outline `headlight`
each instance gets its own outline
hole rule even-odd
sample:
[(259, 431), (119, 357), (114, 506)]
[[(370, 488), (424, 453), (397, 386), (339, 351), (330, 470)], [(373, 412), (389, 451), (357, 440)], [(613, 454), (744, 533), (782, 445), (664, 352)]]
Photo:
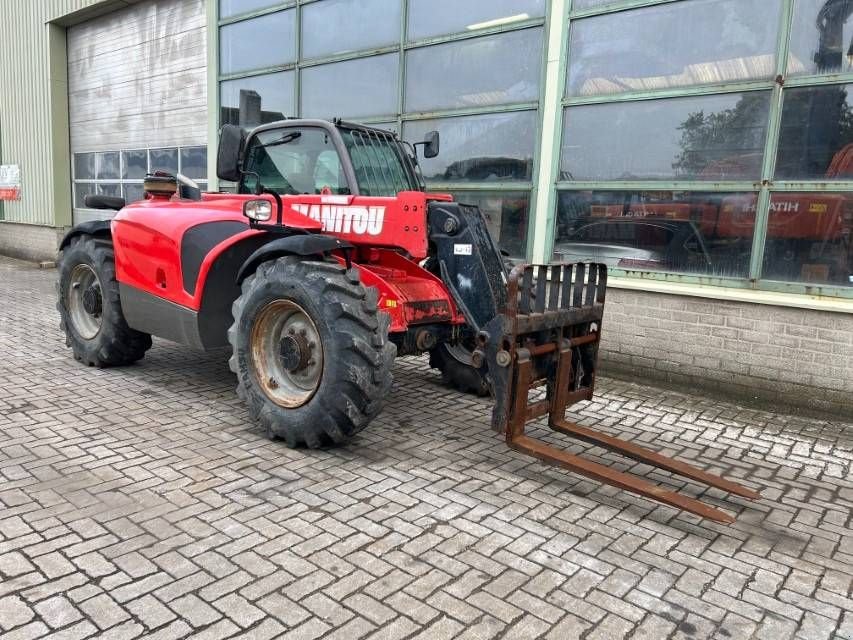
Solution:
[(244, 203), (243, 208), (244, 215), (249, 218), (256, 221), (267, 221), (271, 218), (272, 210), (272, 204), (266, 200), (249, 200)]

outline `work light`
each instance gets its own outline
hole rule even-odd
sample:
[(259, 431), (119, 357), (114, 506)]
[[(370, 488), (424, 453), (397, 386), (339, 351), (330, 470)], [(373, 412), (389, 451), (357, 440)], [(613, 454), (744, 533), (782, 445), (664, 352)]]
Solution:
[(271, 203), (266, 200), (249, 200), (244, 203), (243, 210), (244, 215), (249, 218), (256, 221), (267, 221), (271, 218), (272, 210)]

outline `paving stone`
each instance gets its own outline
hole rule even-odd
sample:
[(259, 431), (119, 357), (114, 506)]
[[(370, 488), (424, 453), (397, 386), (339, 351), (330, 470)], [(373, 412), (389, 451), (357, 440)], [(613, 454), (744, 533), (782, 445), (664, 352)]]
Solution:
[(32, 620), (35, 614), (18, 595), (0, 598), (0, 627), (6, 630), (22, 625)]
[(60, 596), (55, 596), (37, 603), (34, 608), (43, 621), (53, 628), (58, 628), (63, 627), (82, 618), (82, 614), (67, 598)]
[[(384, 412), (346, 447), (319, 451), (295, 450), (266, 439), (234, 392), (225, 352), (200, 354), (161, 340), (134, 367), (96, 370), (73, 361), (56, 326), (54, 273), (0, 257), (0, 299), (17, 301), (0, 307), (0, 629), (6, 638), (251, 638), (409, 640), (519, 638), (743, 639), (853, 639), (853, 536), (849, 528), (853, 498), (853, 424), (785, 414), (599, 377), (596, 399), (573, 408), (572, 419), (642, 443), (764, 490), (764, 499), (752, 504), (710, 490), (703, 495), (739, 517), (734, 526), (719, 526), (578, 477), (510, 451), (488, 428), (491, 401), (447, 391), (425, 358), (401, 358), (394, 364), (395, 386)], [(695, 495), (699, 486), (629, 462), (630, 471)], [(575, 442), (560, 445), (622, 469), (625, 460)]]

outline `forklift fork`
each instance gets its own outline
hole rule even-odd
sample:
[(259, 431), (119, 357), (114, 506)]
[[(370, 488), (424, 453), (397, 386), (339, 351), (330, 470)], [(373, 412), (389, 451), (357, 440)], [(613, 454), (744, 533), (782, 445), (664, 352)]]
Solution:
[[(543, 265), (520, 265), (510, 272), (506, 308), (478, 333), (474, 361), (477, 366), (487, 361), (495, 397), (492, 427), (504, 434), (510, 447), (573, 472), (721, 523), (730, 523), (735, 520), (730, 514), (691, 498), (655, 485), (642, 478), (616, 470), (553, 447), (526, 434), (525, 427), (528, 422), (547, 415), (549, 427), (553, 430), (650, 465), (749, 499), (758, 499), (760, 494), (738, 484), (626, 441), (565, 420), (566, 409), (573, 404), (593, 397), (598, 349), (600, 341), (608, 270), (604, 264), (578, 263)], [(544, 397), (530, 399), (531, 393), (543, 387)]]

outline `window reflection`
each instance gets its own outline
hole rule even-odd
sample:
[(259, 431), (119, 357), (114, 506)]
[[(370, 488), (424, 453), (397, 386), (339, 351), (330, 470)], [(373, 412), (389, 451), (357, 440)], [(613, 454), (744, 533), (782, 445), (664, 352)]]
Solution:
[(501, 249), (506, 251), (513, 257), (521, 258), (525, 256), (526, 248), (526, 240), (529, 216), (529, 192), (477, 192), (453, 191), (453, 196), (458, 202), (477, 206), (484, 216), (488, 230)]
[(618, 93), (753, 79), (771, 79), (775, 71), (775, 55), (781, 3), (777, 0), (691, 0), (619, 12), (573, 21), (571, 25), (567, 94), (571, 96)]
[(853, 240), (853, 194), (849, 193), (777, 193), (772, 196), (765, 249), (764, 278), (808, 283), (853, 286), (853, 250), (850, 245)]
[(269, 14), (220, 27), (220, 73), (229, 74), (281, 65), (295, 61), (296, 56), (295, 37), (295, 9)]
[(275, 5), (281, 2), (281, 0), (220, 0), (219, 4), (220, 12), (220, 18), (224, 18), (253, 11), (264, 9)]
[(122, 151), (122, 178), (127, 179), (143, 179), (147, 171), (147, 149), (141, 149), (139, 150)]
[(538, 100), (542, 50), (542, 28), (533, 28), (485, 37), (414, 49), (407, 54), (406, 110), (410, 112), (533, 101)]
[(822, 87), (785, 89), (776, 172), (776, 179), (813, 179), (850, 180), (853, 176), (853, 99), (850, 95), (851, 85), (832, 85)]
[(180, 150), (180, 161), (181, 173), (187, 177), (194, 180), (207, 178), (207, 148), (203, 146), (200, 147), (185, 147)]
[(617, 269), (667, 271), (725, 277), (746, 277), (748, 273), (757, 199), (756, 193), (732, 193), (589, 191), (567, 191), (559, 193), (555, 248), (555, 258), (567, 261), (593, 260)]
[(473, 31), (494, 26), (509, 25), (529, 19), (544, 16), (546, 0), (451, 0), (409, 0), (408, 17), (408, 40), (410, 41), (459, 32)]
[(168, 148), (164, 149), (150, 149), (150, 168), (151, 172), (159, 170), (174, 174), (178, 173), (179, 169), (178, 162), (178, 150), (175, 148)]
[(744, 93), (615, 103), (570, 107), (566, 109), (561, 157), (561, 180), (697, 179), (702, 180), (759, 179), (769, 110), (769, 92)]
[(287, 115), (294, 115), (295, 110), (293, 104), (295, 71), (286, 71), (277, 73), (227, 81), (220, 83), (221, 117), (221, 124), (237, 124), (247, 128), (284, 119)]
[[(316, 58), (345, 52), (363, 50), (398, 43), (400, 36), (400, 20), (401, 0), (325, 0), (321, 2), (306, 4), (302, 9), (302, 58)], [(331, 29), (330, 25), (341, 25)]]
[(398, 63), (399, 55), (394, 53), (305, 68), (301, 72), (301, 116), (308, 118), (331, 118), (336, 117), (353, 118), (393, 114), (397, 112)]
[(119, 152), (105, 152), (97, 154), (97, 172), (96, 177), (99, 179), (116, 179), (120, 178)]
[(404, 126), (404, 139), (410, 142), (422, 140), (428, 131), (437, 130), (441, 137), (441, 153), (434, 159), (421, 158), (420, 163), (426, 180), (438, 182), (529, 181), (532, 176), (533, 156), (536, 137), (536, 112), (525, 111), (512, 113), (459, 117), (406, 122)]
[(848, 0), (796, 0), (790, 44), (787, 73), (791, 75), (850, 72), (853, 68), (853, 3)]

